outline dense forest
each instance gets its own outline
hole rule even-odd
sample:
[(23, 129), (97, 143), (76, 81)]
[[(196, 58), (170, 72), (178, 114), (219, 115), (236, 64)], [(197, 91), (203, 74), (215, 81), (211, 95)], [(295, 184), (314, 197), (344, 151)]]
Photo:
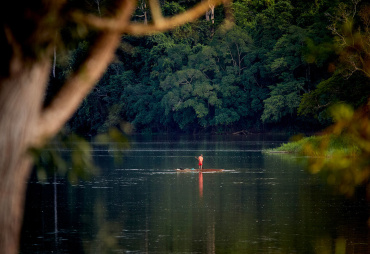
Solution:
[[(345, 102), (356, 108), (365, 103), (369, 92), (370, 81), (363, 73), (353, 71), (349, 74), (340, 64), (341, 58), (336, 39), (340, 33), (365, 26), (361, 14), (367, 3), (357, 1), (319, 0), (234, 0), (232, 7), (235, 24), (230, 28), (224, 28), (225, 14), (222, 7), (210, 7), (204, 18), (165, 33), (142, 37), (124, 36), (114, 60), (91, 94), (86, 98), (66, 127), (70, 131), (85, 135), (96, 135), (124, 122), (132, 124), (136, 132), (159, 133), (168, 132), (201, 133), (229, 133), (245, 130), (250, 132), (289, 131), (311, 132), (319, 130), (331, 123), (327, 108), (338, 102)], [(57, 63), (49, 85), (49, 94), (58, 89), (58, 85), (85, 55), (89, 42), (88, 35), (78, 42), (74, 50), (70, 50), (67, 58), (56, 54)], [(192, 0), (174, 1), (161, 0), (162, 12), (168, 16), (182, 12), (197, 2)], [(150, 23), (151, 15), (146, 3), (142, 0), (132, 19)], [(98, 14), (105, 11), (103, 1), (91, 1), (90, 8)], [(350, 29), (343, 21), (343, 14), (353, 16)]]

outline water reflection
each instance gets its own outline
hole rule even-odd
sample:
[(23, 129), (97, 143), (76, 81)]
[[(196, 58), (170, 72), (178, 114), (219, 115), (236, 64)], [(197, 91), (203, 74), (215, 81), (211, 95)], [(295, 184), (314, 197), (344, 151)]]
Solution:
[(199, 197), (202, 198), (203, 196), (203, 173), (201, 172), (199, 172), (198, 176), (199, 174)]
[[(56, 185), (41, 185), (33, 179), (29, 185), (21, 253), (102, 253), (116, 252), (163, 253), (369, 253), (369, 231), (367, 225), (368, 208), (364, 200), (345, 200), (338, 196), (333, 196), (321, 182), (308, 174), (292, 158), (281, 155), (265, 155), (260, 152), (261, 147), (275, 146), (278, 141), (254, 140), (237, 140), (220, 137), (215, 140), (207, 138), (203, 141), (187, 139), (174, 141), (162, 140), (135, 140), (131, 150), (123, 152), (124, 160), (122, 165), (115, 165), (110, 152), (103, 149), (95, 151), (96, 162), (101, 167), (101, 174), (87, 181), (71, 184), (59, 178)], [(204, 153), (209, 168), (226, 168), (224, 173), (176, 173), (173, 169), (179, 167), (194, 167), (193, 153)], [(58, 225), (57, 231), (53, 225)]]

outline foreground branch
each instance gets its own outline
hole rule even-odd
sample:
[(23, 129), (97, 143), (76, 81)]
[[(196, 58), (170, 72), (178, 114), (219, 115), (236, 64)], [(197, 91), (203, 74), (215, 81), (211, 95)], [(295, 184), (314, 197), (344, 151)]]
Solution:
[(229, 7), (230, 0), (210, 0), (208, 1), (203, 1), (185, 12), (169, 18), (165, 18), (159, 15), (158, 10), (154, 11), (156, 14), (156, 18), (153, 24), (146, 25), (142, 23), (131, 23), (125, 26), (113, 19), (106, 18), (102, 18), (92, 15), (87, 15), (79, 13), (73, 13), (72, 17), (76, 22), (88, 25), (99, 30), (104, 30), (115, 31), (126, 34), (137, 35), (137, 36), (154, 34), (160, 32), (167, 31), (176, 27), (195, 20), (202, 16), (209, 8), (210, 4), (215, 5), (219, 5), (223, 3), (225, 7)]
[[(55, 135), (69, 119), (78, 107), (85, 96), (89, 93), (101, 76), (113, 58), (114, 53), (120, 42), (121, 37), (119, 32), (111, 30), (111, 31), (102, 32), (92, 47), (86, 60), (80, 65), (78, 70), (70, 76), (59, 92), (54, 98), (47, 108), (44, 109), (39, 120), (39, 131), (35, 138), (34, 143), (35, 146), (39, 146), (43, 145), (45, 141)], [(129, 20), (136, 6), (136, 1), (132, 0), (127, 0), (122, 2), (115, 20), (124, 27), (129, 23)]]

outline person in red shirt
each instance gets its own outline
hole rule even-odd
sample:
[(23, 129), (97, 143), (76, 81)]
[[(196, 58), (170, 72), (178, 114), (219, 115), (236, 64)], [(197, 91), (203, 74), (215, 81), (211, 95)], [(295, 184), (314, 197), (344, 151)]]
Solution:
[(203, 169), (203, 155), (202, 154), (198, 157), (195, 158), (197, 159), (199, 163), (198, 162), (199, 168), (199, 169)]

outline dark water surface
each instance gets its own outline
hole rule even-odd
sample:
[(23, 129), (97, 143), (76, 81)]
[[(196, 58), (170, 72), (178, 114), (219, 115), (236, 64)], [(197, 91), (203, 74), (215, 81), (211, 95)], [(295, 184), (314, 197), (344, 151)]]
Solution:
[[(24, 225), (22, 233), (21, 253), (370, 253), (367, 220), (367, 209), (360, 200), (348, 200), (331, 194), (322, 182), (307, 173), (294, 157), (280, 154), (263, 154), (260, 149), (274, 147), (287, 140), (280, 136), (263, 136), (161, 137), (136, 137), (132, 139), (130, 148), (122, 153), (123, 161), (119, 164), (114, 164), (113, 151), (98, 146), (94, 151), (94, 158), (100, 169), (100, 175), (94, 176), (89, 180), (71, 183), (57, 177), (48, 184), (41, 184), (34, 179), (30, 180), (25, 211)], [(193, 157), (204, 154), (204, 168), (225, 168), (223, 173), (177, 173), (173, 169), (181, 167), (197, 168), (197, 160)]]

